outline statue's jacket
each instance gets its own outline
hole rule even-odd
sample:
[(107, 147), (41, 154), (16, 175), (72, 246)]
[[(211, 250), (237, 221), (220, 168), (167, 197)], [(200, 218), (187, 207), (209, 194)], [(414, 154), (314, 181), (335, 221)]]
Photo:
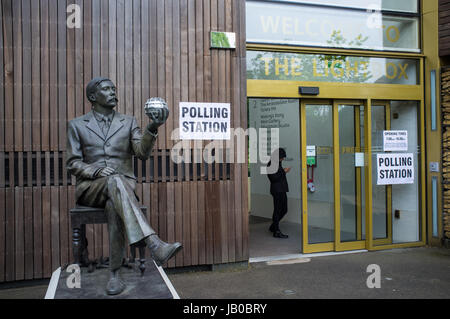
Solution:
[(95, 178), (94, 174), (100, 169), (107, 166), (113, 168), (119, 174), (131, 179), (136, 180), (133, 169), (132, 162), (132, 156), (134, 155), (138, 158), (144, 160), (150, 156), (151, 151), (156, 139), (156, 135), (152, 134), (146, 127), (143, 134), (134, 117), (115, 112), (113, 119), (106, 137), (101, 130), (92, 111), (82, 116), (74, 119), (68, 123), (67, 136), (67, 158), (66, 162), (67, 170), (76, 177), (77, 184), (76, 191), (76, 198), (77, 200), (89, 186), (91, 181)]

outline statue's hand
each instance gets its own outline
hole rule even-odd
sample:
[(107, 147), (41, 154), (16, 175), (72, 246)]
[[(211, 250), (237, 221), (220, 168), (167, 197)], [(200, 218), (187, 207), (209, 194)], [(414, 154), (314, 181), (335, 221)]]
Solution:
[(109, 167), (105, 167), (103, 168), (98, 172), (98, 176), (103, 177), (105, 177), (115, 174), (115, 170), (113, 168)]
[(144, 107), (146, 115), (148, 116), (150, 121), (149, 126), (149, 130), (155, 132), (160, 126), (164, 124), (169, 116), (169, 110), (167, 104), (163, 99), (159, 98), (153, 98), (148, 100)]

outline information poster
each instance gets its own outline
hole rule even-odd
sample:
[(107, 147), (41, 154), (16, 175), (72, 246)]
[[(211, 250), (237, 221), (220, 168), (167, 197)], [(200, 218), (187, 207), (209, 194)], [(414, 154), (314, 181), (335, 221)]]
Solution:
[(231, 135), (230, 130), (230, 103), (207, 103), (185, 102), (180, 102), (179, 118), (180, 130), (180, 140), (229, 140)]
[(377, 185), (411, 184), (415, 183), (414, 182), (414, 157), (412, 153), (401, 153), (397, 154), (391, 153), (386, 154), (377, 154)]
[(383, 147), (384, 151), (407, 151), (408, 149), (408, 133), (406, 130), (398, 131), (390, 130), (388, 131), (383, 131)]

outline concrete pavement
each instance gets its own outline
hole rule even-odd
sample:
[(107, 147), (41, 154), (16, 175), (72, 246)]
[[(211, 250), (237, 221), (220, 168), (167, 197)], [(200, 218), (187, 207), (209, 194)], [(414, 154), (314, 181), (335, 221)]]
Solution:
[[(170, 274), (168, 276), (181, 298), (194, 298), (219, 299), (272, 298), (276, 299), (285, 298), (361, 298), (365, 299), (382, 298), (390, 299), (405, 298), (450, 298), (450, 250), (442, 248), (409, 248), (382, 251), (311, 258), (281, 262), (277, 265), (269, 265), (265, 263), (250, 264), (249, 269), (243, 270)], [(380, 268), (380, 288), (369, 289), (366, 283), (369, 276), (374, 274), (366, 272), (367, 266), (376, 263)]]
[[(220, 270), (209, 271), (184, 272), (167, 270), (167, 275), (181, 298), (192, 299), (260, 299), (272, 298), (277, 299), (343, 298), (382, 299), (423, 298), (450, 298), (450, 250), (443, 248), (427, 248), (412, 248), (308, 258), (277, 262), (272, 265), (264, 262), (250, 264), (248, 268), (239, 268), (225, 267)], [(0, 299), (42, 299), (47, 289), (47, 281), (39, 281), (30, 286), (30, 283), (0, 284)], [(376, 263), (380, 268), (380, 288), (369, 289), (366, 284), (367, 278), (374, 274), (366, 272), (367, 266)]]

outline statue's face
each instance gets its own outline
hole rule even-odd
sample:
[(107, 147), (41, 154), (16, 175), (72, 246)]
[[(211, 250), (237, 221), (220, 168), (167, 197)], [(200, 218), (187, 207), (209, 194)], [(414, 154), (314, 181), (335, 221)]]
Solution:
[(106, 107), (114, 108), (117, 104), (118, 100), (116, 94), (116, 88), (112, 82), (110, 81), (102, 81), (97, 87), (94, 98), (96, 103), (101, 106)]

